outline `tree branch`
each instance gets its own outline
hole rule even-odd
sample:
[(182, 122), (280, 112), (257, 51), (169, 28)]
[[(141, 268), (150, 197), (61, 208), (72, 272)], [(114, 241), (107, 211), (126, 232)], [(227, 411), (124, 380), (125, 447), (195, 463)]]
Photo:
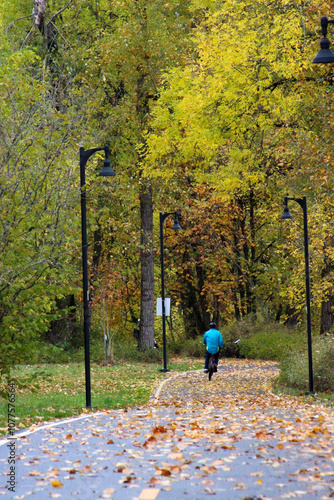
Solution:
[(33, 14), (30, 14), (30, 15), (22, 17), (16, 19), (8, 25), (5, 31), (6, 36), (7, 34), (7, 33), (10, 27), (11, 28), (17, 21), (29, 18), (33, 16)]
[(48, 23), (48, 24), (53, 23), (54, 19), (60, 14), (67, 9), (72, 2), (74, 0), (70, 0), (65, 7), (64, 7), (56, 13), (53, 16)]

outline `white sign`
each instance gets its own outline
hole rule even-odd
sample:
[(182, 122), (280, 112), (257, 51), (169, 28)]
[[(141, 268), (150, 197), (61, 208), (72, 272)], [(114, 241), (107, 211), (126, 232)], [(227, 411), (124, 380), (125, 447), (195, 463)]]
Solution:
[[(158, 316), (162, 316), (162, 300), (161, 298), (157, 298), (157, 310), (156, 315)], [(170, 298), (165, 298), (165, 316), (170, 316)]]

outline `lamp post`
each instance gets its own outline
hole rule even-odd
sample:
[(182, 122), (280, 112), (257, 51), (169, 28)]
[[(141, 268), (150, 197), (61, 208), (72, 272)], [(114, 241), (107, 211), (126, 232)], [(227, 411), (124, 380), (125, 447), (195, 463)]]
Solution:
[(82, 244), (82, 259), (83, 281), (83, 299), (84, 321), (84, 335), (85, 357), (85, 370), (86, 392), (86, 408), (91, 408), (91, 392), (90, 369), (90, 344), (89, 317), (89, 302), (88, 279), (87, 249), (88, 245), (87, 238), (86, 200), (86, 192), (85, 169), (86, 164), (91, 155), (99, 151), (104, 150), (105, 152), (105, 158), (103, 167), (99, 175), (102, 176), (115, 176), (115, 172), (110, 165), (109, 154), (110, 150), (108, 144), (103, 148), (95, 148), (87, 150), (80, 146), (80, 176), (81, 198), (81, 222)]
[[(320, 24), (321, 24), (323, 38), (320, 41), (320, 49), (317, 54), (314, 58), (312, 62), (314, 64), (327, 64), (334, 63), (334, 54), (330, 47), (330, 43), (327, 37), (327, 30), (329, 24), (334, 24), (334, 20), (329, 20), (326, 16), (322, 16)], [(313, 388), (312, 360), (311, 341), (310, 339), (309, 344), (309, 359), (310, 381), (310, 386), (312, 382), (312, 390)]]
[(164, 257), (163, 234), (163, 223), (166, 218), (171, 215), (174, 215), (174, 223), (172, 227), (173, 230), (178, 230), (182, 229), (178, 221), (177, 212), (164, 213), (160, 212), (160, 247), (161, 269), (161, 288), (162, 310), (162, 319), (163, 341), (163, 348), (164, 368), (160, 371), (164, 372), (168, 372), (167, 363), (167, 358), (166, 335), (166, 321), (165, 298), (164, 271)]
[(292, 200), (297, 202), (301, 206), (303, 210), (304, 230), (304, 244), (305, 266), (305, 273), (306, 295), (307, 319), (307, 328), (308, 350), (308, 357), (309, 379), (309, 393), (312, 394), (313, 392), (313, 373), (312, 350), (311, 322), (310, 290), (309, 267), (308, 233), (307, 208), (307, 203), (306, 196), (303, 196), (303, 198), (290, 198), (287, 196), (285, 196), (284, 201), (284, 209), (283, 213), (281, 217), (282, 220), (289, 219), (294, 219), (290, 213), (288, 205), (288, 200)]

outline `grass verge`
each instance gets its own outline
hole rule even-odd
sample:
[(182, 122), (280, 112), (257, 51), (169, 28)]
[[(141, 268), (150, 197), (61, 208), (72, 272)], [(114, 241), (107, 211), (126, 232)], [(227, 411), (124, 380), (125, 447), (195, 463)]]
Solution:
[[(25, 428), (37, 423), (39, 424), (61, 418), (77, 415), (85, 411), (86, 401), (84, 363), (70, 363), (59, 365), (29, 365), (19, 366), (12, 370), (12, 379), (15, 390), (15, 407), (16, 429)], [(156, 365), (145, 365), (141, 363), (122, 363), (115, 366), (91, 364), (91, 394), (92, 406), (99, 410), (124, 408), (144, 404), (148, 399), (154, 386), (163, 376), (157, 369)], [(1, 398), (0, 413), (0, 434), (7, 434), (7, 401)]]
[[(18, 430), (57, 419), (78, 415), (86, 411), (84, 363), (21, 365), (12, 369), (12, 379), (15, 397), (14, 405), (15, 409), (16, 430)], [(162, 365), (156, 363), (122, 362), (114, 365), (91, 364), (91, 398), (94, 409), (100, 410), (127, 408), (145, 404), (148, 400), (155, 386), (164, 379), (165, 374), (160, 372)], [(203, 362), (173, 357), (167, 367), (172, 371), (186, 371), (203, 367)], [(7, 435), (8, 400), (0, 398), (0, 435)], [(6, 392), (6, 386), (0, 388)]]

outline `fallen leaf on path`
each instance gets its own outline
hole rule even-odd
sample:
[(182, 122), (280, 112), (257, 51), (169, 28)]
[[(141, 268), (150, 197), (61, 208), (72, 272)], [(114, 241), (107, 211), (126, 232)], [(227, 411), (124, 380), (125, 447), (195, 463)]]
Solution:
[(29, 472), (29, 476), (40, 476), (41, 474), (40, 472), (36, 470), (33, 470)]
[(155, 500), (157, 497), (160, 491), (160, 489), (155, 489), (150, 488), (150, 489), (143, 489), (139, 497), (139, 500)]
[(113, 488), (107, 488), (109, 489), (105, 489), (102, 494), (102, 497), (106, 499), (111, 498), (111, 496), (117, 491)]
[(204, 492), (205, 491), (210, 494), (213, 495), (217, 494), (209, 487), (205, 487), (207, 488), (204, 488)]
[(63, 483), (61, 481), (57, 480), (52, 480), (51, 483), (52, 487), (55, 488), (59, 488), (63, 487)]
[(91, 472), (91, 470), (92, 470), (90, 465), (85, 466), (82, 470), (81, 468), (80, 472), (85, 473)]

